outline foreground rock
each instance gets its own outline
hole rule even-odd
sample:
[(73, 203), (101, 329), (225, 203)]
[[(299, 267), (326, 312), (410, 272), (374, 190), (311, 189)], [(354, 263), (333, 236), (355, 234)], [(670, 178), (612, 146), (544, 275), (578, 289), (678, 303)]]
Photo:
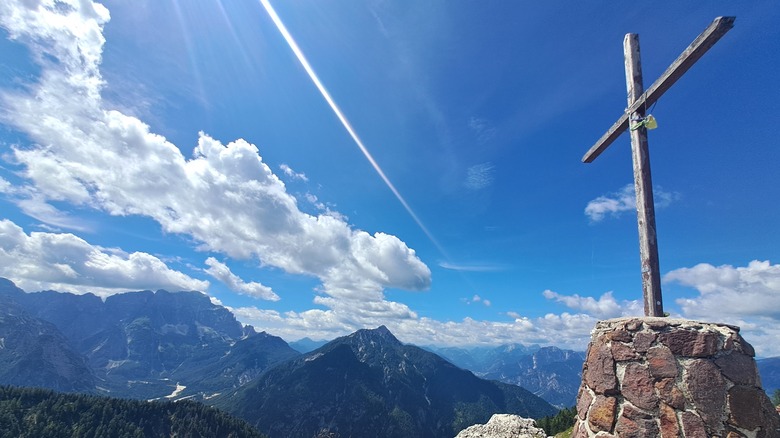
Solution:
[(545, 431), (536, 427), (534, 420), (520, 417), (516, 415), (504, 414), (494, 414), (486, 424), (474, 425), (462, 430), (455, 438), (547, 438)]

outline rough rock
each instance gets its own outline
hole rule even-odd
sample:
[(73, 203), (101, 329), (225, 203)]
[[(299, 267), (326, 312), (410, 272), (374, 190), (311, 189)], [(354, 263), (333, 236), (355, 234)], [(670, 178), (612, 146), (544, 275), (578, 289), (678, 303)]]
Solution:
[(597, 394), (609, 394), (614, 392), (617, 388), (617, 381), (615, 371), (615, 362), (612, 356), (610, 347), (601, 342), (592, 344), (588, 352), (583, 378), (589, 387)]
[(647, 359), (651, 375), (656, 378), (673, 378), (677, 376), (677, 366), (675, 358), (670, 349), (663, 347), (657, 347), (647, 350)]
[(536, 427), (534, 420), (520, 417), (516, 415), (504, 414), (494, 414), (486, 424), (474, 425), (462, 430), (455, 438), (547, 438), (545, 431)]
[(660, 418), (661, 438), (675, 438), (679, 437), (679, 432), (680, 432), (675, 409), (665, 404), (660, 404)]
[(613, 397), (606, 397), (602, 395), (597, 395), (594, 403), (589, 411), (589, 425), (594, 432), (605, 431), (610, 431), (614, 425), (617, 406), (617, 399)]
[(651, 375), (647, 367), (636, 363), (631, 363), (626, 368), (622, 388), (622, 392), (625, 398), (635, 406), (645, 410), (652, 410), (656, 408), (659, 400), (656, 394)]

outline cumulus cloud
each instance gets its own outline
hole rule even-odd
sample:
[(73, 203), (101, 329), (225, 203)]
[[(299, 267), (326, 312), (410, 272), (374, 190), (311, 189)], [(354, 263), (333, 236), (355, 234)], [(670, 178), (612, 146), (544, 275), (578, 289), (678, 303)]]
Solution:
[(282, 164), (279, 166), (281, 171), (282, 170), (284, 174), (294, 179), (303, 180), (301, 181), (308, 182), (308, 178), (305, 174), (296, 172), (286, 164)]
[(262, 159), (256, 146), (240, 139), (225, 144), (201, 132), (191, 157), (185, 157), (178, 147), (154, 132), (143, 121), (106, 107), (99, 94), (103, 83), (99, 68), (104, 40), (102, 30), (110, 15), (101, 4), (75, 0), (26, 2), (9, 0), (0, 5), (0, 23), (8, 32), (10, 38), (25, 44), (42, 70), (39, 77), (25, 88), (2, 93), (3, 121), (28, 135), (34, 144), (13, 148), (12, 155), (30, 189), (44, 202), (56, 201), (117, 215), (142, 215), (157, 221), (165, 232), (187, 235), (200, 244), (199, 249), (220, 253), (236, 259), (256, 259), (263, 265), (276, 267), (290, 273), (319, 277), (324, 293), (335, 300), (321, 302), (335, 310), (345, 300), (362, 308), (386, 307), (397, 312), (400, 305), (384, 301), (383, 288), (392, 287), (419, 290), (430, 286), (430, 270), (405, 243), (393, 235), (355, 230), (340, 216), (333, 214), (310, 215), (301, 211), (283, 183)]
[(483, 298), (478, 295), (474, 295), (473, 300), (475, 302), (481, 302), (484, 306), (489, 307), (492, 305), (492, 302), (488, 299)]
[(327, 204), (320, 202), (317, 196), (311, 193), (306, 192), (303, 196), (303, 200), (304, 199), (325, 215), (331, 216), (341, 221), (346, 222), (350, 219), (345, 215), (333, 209), (335, 208), (334, 204), (329, 203)]
[(581, 311), (599, 319), (608, 319), (623, 316), (640, 316), (643, 312), (640, 302), (635, 300), (618, 303), (611, 291), (603, 294), (597, 300), (592, 297), (583, 297), (576, 294), (572, 295), (562, 295), (550, 290), (545, 290), (542, 295), (548, 299), (554, 300), (565, 305), (571, 309)]
[[(515, 313), (513, 320), (504, 322), (482, 321), (468, 318), (458, 321), (439, 321), (426, 317), (388, 320), (382, 319), (373, 320), (367, 327), (375, 327), (384, 323), (401, 341), (418, 345), (459, 346), (482, 345), (495, 345), (500, 343), (551, 344), (564, 348), (584, 350), (590, 338), (590, 333), (597, 320), (589, 315), (564, 313), (559, 315), (550, 314), (537, 318), (527, 318)], [(353, 329), (351, 323), (346, 323), (333, 311), (316, 309), (303, 312), (281, 312), (253, 307), (244, 307), (231, 309), (241, 322), (263, 328), (287, 340), (296, 340), (305, 337), (330, 340), (350, 333)]]
[(226, 264), (220, 262), (212, 257), (210, 257), (204, 262), (210, 267), (204, 271), (236, 292), (264, 300), (277, 301), (280, 299), (278, 295), (274, 293), (272, 289), (260, 283), (254, 282), (245, 282), (233, 273)]
[(694, 288), (699, 292), (699, 296), (692, 298), (683, 298), (676, 300), (686, 316), (694, 318), (734, 318), (765, 317), (780, 320), (780, 265), (774, 265), (767, 261), (753, 260), (745, 267), (735, 267), (730, 265), (714, 266), (703, 262), (691, 268), (682, 268), (671, 271), (662, 277), (665, 283), (677, 283)]
[(481, 190), (491, 185), (494, 180), (494, 170), (495, 168), (492, 163), (481, 163), (468, 168), (465, 183), (466, 187), (471, 190)]
[[(588, 299), (579, 297), (569, 302), (582, 313), (565, 312), (558, 314), (549, 313), (541, 317), (531, 318), (514, 311), (505, 312), (511, 321), (487, 321), (468, 318), (458, 321), (440, 321), (412, 314), (390, 320), (379, 318), (379, 314), (362, 314), (362, 321), (366, 327), (375, 327), (384, 323), (401, 341), (421, 345), (456, 346), (483, 345), (494, 345), (504, 343), (514, 343), (551, 345), (583, 351), (590, 339), (590, 334), (597, 321), (607, 316), (635, 315), (642, 311), (638, 302), (626, 301), (620, 304), (621, 310), (616, 312), (615, 307), (607, 303), (615, 301), (611, 293), (606, 293), (598, 300), (592, 300), (596, 305), (587, 305)], [(304, 312), (281, 312), (250, 307), (231, 309), (243, 323), (261, 327), (289, 340), (296, 340), (307, 336), (316, 339), (330, 339), (350, 333), (353, 322), (344, 320), (338, 313), (331, 310), (311, 310)], [(476, 295), (465, 301), (486, 303), (484, 297)], [(548, 298), (568, 298), (548, 290)], [(588, 314), (590, 309), (602, 312), (597, 315)]]
[(780, 356), (780, 344), (776, 341), (780, 335), (780, 272), (780, 266), (769, 261), (754, 260), (743, 267), (728, 265), (715, 266), (707, 263), (702, 263), (690, 268), (682, 268), (671, 271), (662, 277), (665, 283), (675, 283), (696, 289), (699, 295), (692, 298), (680, 298), (676, 300), (686, 318), (733, 324), (741, 327), (743, 336), (756, 347), (758, 356)]
[(476, 294), (471, 298), (462, 298), (464, 299), (460, 300), (469, 305), (473, 303), (480, 303), (487, 307), (491, 307), (492, 303), (489, 299), (486, 299), (477, 294)]
[[(617, 217), (626, 212), (636, 212), (636, 198), (635, 189), (633, 184), (628, 184), (618, 191), (607, 195), (601, 196), (589, 202), (585, 209), (585, 213), (592, 222), (598, 222), (607, 217)], [(680, 198), (680, 194), (673, 192), (667, 192), (659, 187), (653, 188), (654, 196), (654, 203), (656, 208), (664, 208)]]
[(157, 257), (143, 252), (126, 253), (122, 251), (95, 246), (72, 234), (39, 232), (25, 233), (23, 229), (11, 221), (3, 219), (0, 223), (0, 276), (11, 279), (22, 289), (30, 291), (49, 289), (79, 293), (91, 292), (103, 296), (130, 290), (157, 289), (206, 291), (210, 282), (194, 279), (180, 272), (171, 269)]

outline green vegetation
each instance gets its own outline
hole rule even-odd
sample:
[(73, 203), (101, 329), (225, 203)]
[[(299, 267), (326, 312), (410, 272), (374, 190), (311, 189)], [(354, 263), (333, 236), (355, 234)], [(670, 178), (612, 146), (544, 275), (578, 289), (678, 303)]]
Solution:
[(243, 421), (232, 417), (216, 409), (191, 401), (167, 402), (149, 402), (76, 394), (57, 393), (49, 390), (0, 386), (0, 438), (49, 437), (106, 437), (131, 438), (169, 436), (189, 437), (262, 438), (261, 434)]
[(536, 421), (537, 426), (543, 429), (548, 436), (559, 436), (557, 434), (570, 430), (575, 422), (576, 412), (575, 406), (570, 408), (561, 410), (556, 415), (552, 416), (544, 417)]
[(780, 389), (775, 389), (775, 390), (771, 398), (772, 403), (776, 406), (780, 406)]

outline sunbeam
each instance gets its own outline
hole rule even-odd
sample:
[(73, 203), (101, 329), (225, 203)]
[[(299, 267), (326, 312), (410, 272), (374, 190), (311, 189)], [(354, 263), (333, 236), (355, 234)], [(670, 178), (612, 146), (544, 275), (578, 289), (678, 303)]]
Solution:
[(196, 52), (193, 45), (188, 27), (180, 6), (178, 0), (172, 2), (176, 16), (186, 48), (188, 58), (196, 84), (197, 90), (197, 97), (206, 105), (208, 102), (201, 72), (197, 65)]
[(217, 0), (215, 3), (220, 13), (222, 19), (226, 26), (235, 45), (240, 48), (240, 52), (242, 60), (248, 69), (257, 68), (248, 55), (247, 50), (242, 40), (238, 35), (234, 26), (226, 11), (222, 0)]

